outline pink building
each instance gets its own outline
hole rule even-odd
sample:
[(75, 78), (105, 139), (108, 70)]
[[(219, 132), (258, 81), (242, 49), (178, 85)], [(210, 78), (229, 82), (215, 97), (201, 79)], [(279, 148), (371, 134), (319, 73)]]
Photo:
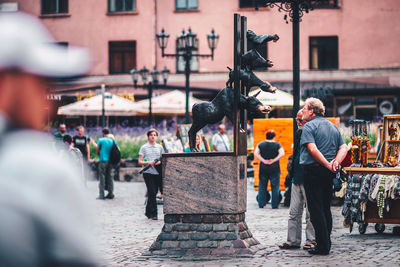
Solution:
[[(18, 9), (39, 17), (48, 27), (58, 42), (73, 46), (85, 46), (91, 50), (93, 58), (93, 67), (89, 76), (72, 83), (59, 83), (58, 88), (83, 88), (96, 87), (103, 83), (112, 86), (118, 92), (132, 91), (132, 81), (128, 71), (133, 68), (141, 69), (145, 65), (149, 70), (156, 66), (160, 69), (167, 66), (172, 72), (167, 84), (184, 85), (184, 79), (182, 63), (173, 58), (162, 58), (155, 36), (163, 27), (170, 37), (165, 53), (176, 53), (176, 37), (182, 30), (190, 28), (198, 37), (198, 53), (209, 54), (206, 35), (213, 29), (220, 36), (214, 60), (201, 58), (192, 62), (191, 86), (214, 88), (222, 88), (227, 78), (227, 66), (233, 66), (233, 14), (238, 13), (247, 17), (247, 27), (258, 34), (279, 34), (280, 40), (276, 43), (270, 42), (265, 50), (260, 52), (273, 61), (275, 66), (267, 70), (261, 70), (256, 74), (261, 78), (269, 81), (279, 88), (290, 91), (292, 75), (292, 25), (284, 20), (285, 12), (278, 12), (278, 8), (261, 8), (257, 11), (248, 7), (249, 0), (84, 0), (8, 0), (6, 4), (16, 3)], [(303, 95), (332, 92), (334, 96), (326, 96), (325, 100), (328, 107), (328, 115), (340, 116), (345, 119), (354, 117), (372, 119), (385, 113), (399, 113), (400, 81), (400, 53), (397, 46), (400, 41), (400, 1), (394, 0), (325, 0), (318, 8), (303, 16), (300, 26), (300, 50), (301, 86)], [(137, 89), (133, 92), (139, 98), (145, 94), (144, 90)]]

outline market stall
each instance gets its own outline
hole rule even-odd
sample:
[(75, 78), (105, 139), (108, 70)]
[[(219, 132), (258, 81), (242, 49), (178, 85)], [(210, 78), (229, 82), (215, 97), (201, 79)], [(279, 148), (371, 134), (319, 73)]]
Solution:
[(383, 133), (381, 142), (381, 154), (377, 156), (382, 161), (371, 163), (368, 162), (369, 143), (367, 122), (358, 120), (353, 121), (353, 132), (351, 150), (353, 164), (349, 167), (343, 169), (349, 174), (345, 186), (345, 199), (342, 214), (345, 218), (344, 225), (350, 227), (350, 233), (352, 230), (354, 222), (358, 222), (360, 234), (364, 234), (369, 223), (375, 223), (375, 229), (378, 233), (382, 233), (385, 229), (385, 224), (400, 224), (400, 174), (399, 157), (400, 135), (400, 115), (384, 116)]

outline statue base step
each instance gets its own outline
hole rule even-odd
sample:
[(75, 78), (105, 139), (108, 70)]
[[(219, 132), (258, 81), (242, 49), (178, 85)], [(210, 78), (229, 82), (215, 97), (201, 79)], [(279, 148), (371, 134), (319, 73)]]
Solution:
[(259, 250), (258, 246), (260, 243), (252, 235), (245, 221), (245, 213), (237, 213), (235, 214), (167, 214), (164, 218), (165, 223), (161, 232), (158, 236), (156, 240), (151, 246), (146, 256), (169, 257), (200, 256), (228, 256), (232, 257), (239, 256), (252, 255)]

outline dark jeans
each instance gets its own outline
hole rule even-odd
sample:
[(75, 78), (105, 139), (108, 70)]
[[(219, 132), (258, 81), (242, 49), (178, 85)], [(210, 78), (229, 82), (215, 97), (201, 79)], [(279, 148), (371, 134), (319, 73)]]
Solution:
[(160, 180), (160, 175), (155, 175), (147, 173), (143, 173), (144, 178), (147, 189), (147, 198), (148, 196), (146, 207), (145, 215), (149, 218), (157, 217), (157, 209), (156, 196), (158, 189), (159, 184), (161, 179)]
[(266, 205), (267, 201), (267, 190), (268, 180), (270, 180), (271, 186), (271, 204), (272, 208), (278, 208), (279, 204), (279, 192), (280, 174), (280, 170), (279, 172), (271, 173), (261, 173), (259, 174), (259, 178), (258, 201), (259, 207), (263, 207)]
[(329, 252), (331, 246), (330, 237), (332, 230), (332, 226), (331, 201), (333, 192), (332, 185), (333, 178), (335, 177), (335, 173), (322, 166), (304, 166), (304, 186), (306, 194), (308, 207), (310, 214), (310, 218), (314, 228), (317, 246), (323, 252)]

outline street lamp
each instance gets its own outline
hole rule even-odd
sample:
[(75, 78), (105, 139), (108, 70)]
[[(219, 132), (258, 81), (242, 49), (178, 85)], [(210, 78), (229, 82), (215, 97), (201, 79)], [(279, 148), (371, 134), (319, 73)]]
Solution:
[(183, 57), (185, 64), (185, 84), (186, 98), (185, 119), (185, 123), (190, 123), (189, 108), (189, 94), (190, 86), (189, 88), (190, 72), (190, 63), (193, 56), (202, 57), (210, 57), (213, 61), (214, 55), (214, 51), (216, 48), (218, 42), (219, 36), (215, 34), (214, 29), (207, 35), (208, 45), (211, 51), (211, 54), (194, 54), (193, 52), (198, 46), (198, 41), (196, 37), (197, 35), (191, 31), (190, 27), (186, 33), (183, 29), (181, 34), (178, 35), (177, 40), (177, 51), (182, 51), (185, 53), (179, 54), (167, 54), (163, 52), (167, 46), (169, 35), (170, 34), (166, 34), (164, 29), (161, 30), (161, 33), (156, 34), (158, 44), (161, 49), (162, 53), (162, 57), (173, 57), (177, 58), (179, 57)]
[(167, 69), (166, 65), (163, 70), (162, 69), (161, 73), (163, 80), (164, 85), (166, 85), (168, 77), (169, 77), (170, 71), (171, 70)]
[[(134, 85), (135, 88), (141, 87), (143, 88), (147, 88), (148, 92), (149, 106), (149, 125), (151, 125), (153, 121), (152, 110), (152, 103), (153, 87), (160, 87), (158, 84), (159, 80), (159, 76), (160, 72), (157, 69), (157, 67), (154, 67), (153, 71), (150, 72), (151, 77), (152, 81), (147, 82), (148, 78), (149, 70), (144, 66), (143, 68), (139, 70), (139, 71), (135, 68), (130, 71)], [(163, 78), (164, 84), (165, 87), (170, 71), (165, 67), (164, 68), (161, 73)], [(139, 75), (143, 82), (143, 85), (139, 85), (137, 84), (139, 80)]]
[[(255, 0), (254, 2), (256, 10), (260, 7), (266, 7), (273, 8), (274, 6), (278, 8), (279, 12), (284, 11), (288, 13), (292, 24), (293, 60), (293, 107), (292, 112), (294, 137), (297, 130), (297, 125), (296, 121), (297, 112), (300, 107), (300, 52), (299, 48), (300, 44), (300, 28), (299, 24), (303, 15), (313, 9), (313, 5), (319, 4), (323, 1), (313, 0)], [(285, 15), (284, 18), (287, 23), (287, 15)]]

